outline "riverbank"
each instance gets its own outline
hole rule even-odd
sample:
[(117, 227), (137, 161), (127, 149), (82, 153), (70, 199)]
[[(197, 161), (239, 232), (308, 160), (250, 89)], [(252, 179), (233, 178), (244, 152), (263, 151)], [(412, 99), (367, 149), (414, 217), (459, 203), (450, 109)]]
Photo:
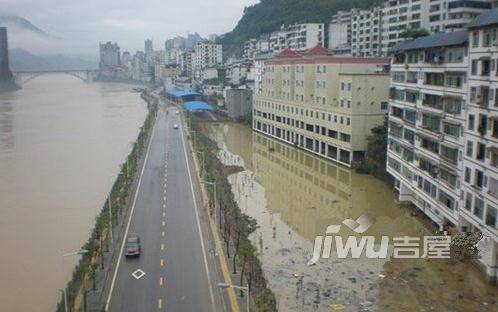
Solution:
[[(332, 308), (344, 311), (493, 311), (498, 308), (496, 300), (498, 293), (497, 288), (487, 285), (473, 265), (435, 259), (326, 259), (313, 266), (306, 265), (311, 256), (315, 236), (324, 234), (328, 225), (339, 224), (346, 218), (356, 218), (365, 213), (377, 220), (365, 234), (375, 236), (420, 236), (433, 234), (436, 229), (423, 219), (413, 215), (414, 211), (398, 204), (390, 186), (370, 175), (361, 174), (260, 134), (252, 132), (249, 128), (236, 123), (205, 123), (202, 128), (222, 151), (220, 160), (226, 165), (241, 167), (245, 169), (228, 176), (232, 194), (241, 211), (257, 221), (259, 227), (250, 236), (250, 240), (255, 247), (270, 289), (274, 291), (280, 311), (328, 311)], [(353, 231), (347, 231), (340, 236), (354, 235)]]

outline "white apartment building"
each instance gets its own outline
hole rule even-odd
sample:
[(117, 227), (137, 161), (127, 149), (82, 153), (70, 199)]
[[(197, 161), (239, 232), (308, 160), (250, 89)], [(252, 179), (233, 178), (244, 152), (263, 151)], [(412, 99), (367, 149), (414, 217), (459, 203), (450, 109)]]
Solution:
[(223, 59), (222, 45), (218, 44), (208, 41), (201, 41), (196, 44), (192, 56), (192, 64), (194, 75), (200, 77), (199, 72), (204, 69), (210, 67), (216, 67), (222, 65)]
[(339, 11), (333, 15), (331, 21), (329, 25), (328, 36), (328, 48), (335, 54), (351, 54), (351, 11)]
[(250, 79), (254, 79), (254, 93), (257, 94), (261, 94), (262, 90), (262, 83), (264, 70), (265, 64), (264, 66), (265, 61), (273, 57), (273, 55), (269, 53), (265, 53), (263, 54), (259, 54), (255, 56), (253, 63), (250, 69)]
[(468, 232), (481, 231), (485, 238), (478, 245), (481, 257), (478, 262), (488, 278), (496, 281), (497, 273), (498, 247), (497, 209), (498, 205), (498, 60), (498, 8), (481, 15), (469, 24), (469, 32), (465, 31), (438, 34), (400, 43), (395, 46), (391, 67), (391, 79), (387, 171), (395, 178), (395, 186), (400, 200), (411, 202), (442, 228)]
[(244, 43), (244, 47), (243, 56), (244, 60), (253, 60), (256, 55), (258, 54), (265, 53), (269, 52), (270, 46), (270, 42), (268, 38), (261, 38), (259, 39), (251, 39), (247, 41)]
[(497, 275), (498, 253), (498, 113), (498, 8), (481, 15), (469, 24), (469, 48), (468, 95), (465, 153), (463, 166), (464, 172), (462, 181), (463, 187), (463, 202), (460, 208), (460, 225), (467, 231), (481, 231), (488, 240), (481, 243), (480, 248), (482, 257), (481, 262), (487, 275), (496, 279)]
[(391, 78), (387, 170), (395, 179), (395, 187), (399, 194), (399, 200), (410, 201), (442, 228), (446, 226), (457, 227), (459, 218), (459, 199), (462, 187), (460, 179), (462, 175), (465, 115), (464, 108), (467, 90), (467, 76), (468, 58), (466, 45), (468, 33), (464, 31), (450, 33), (443, 33), (400, 43), (394, 47), (394, 54), (391, 65)]
[(351, 10), (351, 51), (352, 55), (361, 57), (380, 56), (381, 52), (382, 9), (379, 7), (374, 7), (368, 10), (361, 10), (355, 9)]
[(254, 94), (253, 109), (253, 130), (260, 132), (347, 166), (363, 159), (367, 143), (366, 139), (372, 128), (383, 123), (387, 108), (389, 77), (386, 73), (380, 72), (388, 64), (388, 59), (378, 58), (359, 58), (330, 56), (324, 47), (316, 47), (306, 53), (297, 53), (289, 49), (285, 50), (276, 58), (266, 60), (262, 80), (262, 91)]
[(468, 23), (479, 14), (487, 10), (491, 9), (493, 0), (389, 0), (384, 3), (383, 8), (382, 35), (382, 53), (386, 54), (397, 42), (403, 39), (399, 36), (409, 28), (423, 28), (433, 33), (463, 30)]
[(277, 31), (270, 34), (270, 52), (278, 53), (288, 48), (289, 48), (295, 51), (306, 51), (318, 45), (324, 46), (325, 34), (324, 32), (325, 28), (324, 24), (320, 23), (307, 23), (303, 24), (296, 24), (287, 26), (283, 26)]

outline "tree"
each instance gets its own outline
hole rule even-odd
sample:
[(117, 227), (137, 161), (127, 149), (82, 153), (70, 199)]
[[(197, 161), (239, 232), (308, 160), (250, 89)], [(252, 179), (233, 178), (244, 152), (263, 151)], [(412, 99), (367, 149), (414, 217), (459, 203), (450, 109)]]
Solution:
[(233, 257), (233, 266), (234, 274), (236, 274), (236, 259), (239, 253), (239, 248), (241, 244), (241, 239), (248, 236), (252, 233), (258, 228), (256, 220), (246, 215), (241, 213), (237, 210), (234, 214), (234, 223), (235, 239), (234, 243), (235, 251)]
[(371, 129), (371, 134), (367, 137), (367, 141), (366, 162), (368, 166), (372, 171), (373, 174), (384, 174), (385, 170), (386, 159), (387, 149), (387, 135), (388, 129), (387, 116), (386, 116), (382, 125), (380, 125)]
[[(246, 265), (249, 263), (253, 263), (257, 262), (257, 258), (254, 247), (250, 244), (252, 243), (245, 241), (239, 248), (238, 252), (239, 258), (238, 262), (241, 269), (240, 278), (240, 286), (243, 287), (244, 285), (243, 279), (246, 272)], [(247, 279), (248, 281), (248, 286), (249, 284), (249, 279)]]

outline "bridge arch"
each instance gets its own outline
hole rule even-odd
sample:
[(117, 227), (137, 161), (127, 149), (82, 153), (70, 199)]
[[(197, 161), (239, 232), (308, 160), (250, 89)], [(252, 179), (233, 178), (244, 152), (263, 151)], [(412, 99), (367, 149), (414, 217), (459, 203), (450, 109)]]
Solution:
[(17, 71), (13, 72), (13, 74), (15, 81), (18, 85), (23, 85), (32, 80), (40, 76), (50, 74), (66, 74), (72, 76), (81, 80), (85, 82), (91, 82), (95, 76), (97, 71), (93, 70), (88, 70), (84, 69), (82, 70), (52, 70), (30, 71)]

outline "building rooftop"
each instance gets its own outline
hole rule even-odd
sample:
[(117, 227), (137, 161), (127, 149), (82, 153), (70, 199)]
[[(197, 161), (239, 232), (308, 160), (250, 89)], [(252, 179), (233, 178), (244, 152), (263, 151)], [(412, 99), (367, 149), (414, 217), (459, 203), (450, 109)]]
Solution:
[(447, 33), (440, 33), (432, 35), (416, 38), (416, 39), (398, 42), (390, 51), (393, 52), (397, 52), (409, 50), (423, 49), (435, 47), (451, 46), (464, 44), (468, 39), (468, 31), (464, 30), (464, 31), (451, 32)]
[(487, 26), (496, 25), (498, 25), (498, 8), (484, 12), (478, 16), (472, 21), (467, 25), (468, 29)]
[(170, 90), (172, 91), (167, 91), (167, 95), (168, 94), (175, 97), (192, 96), (201, 95), (201, 94), (187, 90)]
[(284, 58), (287, 57), (295, 57), (299, 55), (298, 53), (293, 50), (289, 48), (287, 48), (278, 54), (278, 57)]
[(189, 112), (202, 111), (213, 111), (213, 109), (208, 103), (201, 101), (188, 101), (190, 102), (185, 102), (184, 105), (185, 109), (189, 111)]
[(317, 55), (327, 55), (329, 52), (329, 50), (321, 45), (319, 44), (316, 45), (316, 46), (312, 48), (307, 52), (308, 54)]

